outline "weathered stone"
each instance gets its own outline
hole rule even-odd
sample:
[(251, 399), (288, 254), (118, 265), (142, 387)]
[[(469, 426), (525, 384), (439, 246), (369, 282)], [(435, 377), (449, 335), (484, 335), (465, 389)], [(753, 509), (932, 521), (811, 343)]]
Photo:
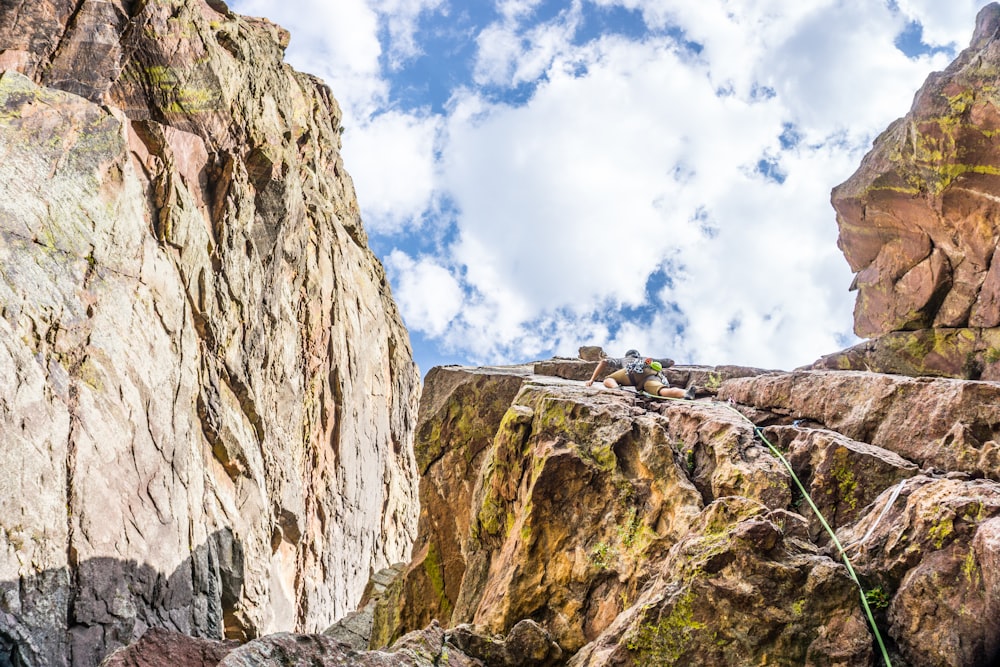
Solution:
[(996, 536), (1000, 520), (1000, 484), (986, 480), (966, 481), (917, 477), (901, 482), (899, 488), (884, 493), (868, 514), (855, 525), (838, 533), (858, 572), (888, 605), (889, 633), (910, 667), (937, 665), (974, 666), (995, 664), (1000, 655), (1000, 618), (995, 614), (1000, 605), (994, 573), (987, 569), (1000, 558)]
[(100, 663), (102, 667), (215, 667), (230, 652), (239, 646), (238, 642), (194, 638), (189, 636), (159, 628), (151, 628), (136, 642), (126, 647), (118, 649)]
[(424, 629), (412, 632), (401, 638), (390, 649), (382, 651), (361, 651), (340, 643), (325, 635), (297, 635), (286, 633), (278, 633), (252, 641), (232, 651), (219, 663), (218, 667), (250, 667), (296, 665), (350, 665), (356, 667), (437, 667), (442, 664), (451, 667), (484, 667), (482, 662), (466, 655), (448, 642), (443, 629), (438, 624), (434, 623)]
[[(909, 477), (918, 474), (918, 467), (913, 463), (888, 450), (852, 440), (835, 432), (791, 426), (765, 428), (766, 437), (773, 445), (787, 452), (786, 457), (825, 521), (834, 529), (854, 523), (868, 506), (886, 489)], [(794, 505), (809, 520), (811, 540), (824, 545), (828, 538), (820, 520), (797, 491)]]
[(993, 137), (1000, 125), (1000, 98), (994, 85), (1000, 57), (1000, 6), (994, 3), (981, 9), (972, 42), (944, 72), (931, 74), (915, 98), (910, 112), (885, 130), (851, 179), (833, 189), (832, 198), (840, 230), (839, 245), (856, 275), (855, 286), (859, 292), (855, 309), (855, 332), (862, 337), (879, 336), (894, 331), (929, 328), (994, 327), (1000, 324), (1000, 270), (994, 256), (1000, 234), (1000, 209), (994, 193), (1000, 188), (1000, 155)]
[[(493, 433), (472, 458), (466, 451), (466, 439), (440, 436), (463, 411), (474, 410), (465, 390), (451, 378), (436, 387), (438, 377), (428, 377), (425, 396), (444, 396), (442, 389), (455, 388), (451, 401), (437, 400), (436, 418), (422, 414), (419, 441), (431, 435), (439, 439), (426, 447), (444, 461), (455, 461), (444, 470), (462, 469), (478, 479), (473, 495), (454, 481), (441, 485), (430, 466), (421, 487), (441, 489), (440, 496), (422, 506), (422, 532), (455, 526), (447, 560), (429, 548), (415, 551), (410, 578), (423, 584), (400, 589), (392, 605), (401, 611), (376, 617), (374, 636), (388, 637), (419, 626), (423, 619), (410, 611), (443, 604), (451, 623), (470, 623), (490, 634), (506, 634), (522, 619), (530, 618), (544, 625), (564, 651), (572, 652), (598, 635), (639, 591), (655, 558), (687, 533), (689, 525), (705, 502), (732, 495), (756, 498), (777, 510), (791, 501), (788, 472), (754, 440), (752, 427), (731, 409), (707, 403), (649, 401), (630, 391), (610, 391), (537, 377), (519, 378), (522, 387), (502, 418), (492, 423)], [(488, 413), (493, 414), (497, 394), (491, 391)], [(466, 373), (471, 380), (495, 370)], [(443, 417), (447, 423), (426, 429)], [(459, 462), (468, 460), (479, 461), (472, 467)], [(437, 544), (421, 536), (417, 543)]]
[(577, 653), (568, 663), (571, 667), (595, 667), (601, 665), (667, 665), (718, 666), (768, 664), (840, 665), (844, 667), (872, 664), (872, 644), (857, 598), (857, 590), (843, 566), (818, 553), (812, 545), (791, 535), (801, 531), (792, 524), (803, 519), (786, 512), (772, 513), (764, 506), (742, 498), (725, 498), (708, 505), (692, 526), (691, 532), (670, 550), (653, 583), (600, 637)]
[(747, 377), (768, 373), (772, 371), (750, 367), (727, 365), (719, 366), (674, 366), (664, 370), (663, 375), (668, 379), (670, 386), (683, 387), (695, 386), (698, 395), (715, 395), (724, 381), (734, 378)]
[(479, 634), (473, 626), (464, 623), (447, 632), (447, 639), (465, 654), (479, 660), (487, 667), (552, 667), (563, 663), (561, 650), (547, 631), (534, 621), (527, 619), (517, 622), (505, 639)]
[(358, 609), (347, 614), (323, 633), (352, 648), (360, 650), (366, 649), (370, 645), (375, 612), (379, 602), (391, 587), (401, 582), (401, 578), (406, 570), (406, 565), (401, 563), (379, 571), (372, 576), (362, 596)]
[(575, 359), (554, 358), (550, 360), (535, 362), (533, 366), (533, 373), (573, 380), (586, 381), (591, 377), (598, 364), (594, 362)]
[(872, 372), (915, 376), (930, 376), (993, 381), (1000, 380), (1000, 328), (977, 329), (967, 328), (952, 329), (935, 328), (912, 331), (892, 332), (833, 354), (827, 355), (812, 364), (811, 369), (850, 370), (867, 370)]
[(339, 156), (340, 111), (324, 85), (281, 62), (288, 34), (266, 21), (233, 15), (218, 0), (167, 0), (152, 2), (48, 0), (0, 6), (0, 332), (0, 451), (0, 584), (2, 588), (0, 642), (17, 645), (37, 665), (94, 664), (110, 650), (139, 638), (150, 626), (201, 636), (245, 638), (280, 629), (317, 630), (354, 607), (370, 572), (405, 558), (415, 533), (415, 466), (410, 452), (419, 378), (383, 269), (367, 246), (352, 187)]
[(405, 632), (427, 627), (434, 619), (449, 624), (461, 589), (466, 567), (461, 545), (471, 526), (471, 498), (484, 457), (512, 400), (531, 373), (530, 366), (501, 369), (471, 369), (455, 367), (437, 367), (428, 372), (421, 401), (414, 449), (421, 476), (419, 533), (413, 548), (413, 557), (404, 575), (390, 586), (376, 604), (370, 647), (380, 648), (391, 643)]
[(960, 471), (1000, 480), (1000, 384), (946, 379), (912, 378), (864, 372), (800, 371), (795, 373), (766, 375), (727, 381), (720, 390), (719, 397), (790, 419), (805, 419), (853, 439), (890, 450), (922, 467), (931, 467), (944, 471)]

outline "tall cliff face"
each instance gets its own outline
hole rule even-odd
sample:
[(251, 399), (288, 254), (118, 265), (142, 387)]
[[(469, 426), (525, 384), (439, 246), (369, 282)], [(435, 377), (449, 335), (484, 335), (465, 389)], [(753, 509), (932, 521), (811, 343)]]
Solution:
[(917, 93), (909, 113), (891, 125), (877, 140), (855, 174), (832, 191), (840, 232), (839, 245), (856, 276), (855, 332), (861, 336), (882, 339), (825, 364), (916, 374), (928, 373), (970, 378), (1000, 379), (1000, 266), (996, 252), (1000, 236), (1000, 205), (996, 194), (1000, 189), (1000, 93), (997, 85), (1000, 68), (1000, 5), (994, 3), (980, 10), (972, 43), (945, 71), (932, 74)]
[[(728, 367), (670, 369), (673, 384), (707, 386), (715, 396), (694, 401), (647, 399), (629, 390), (610, 390), (532, 373), (532, 367), (480, 368), (434, 368), (427, 376), (416, 446), (422, 472), (420, 528), (412, 562), (380, 596), (374, 610), (373, 649), (438, 620), (448, 628), (443, 641), (489, 667), (568, 665), (576, 667), (670, 665), (834, 665), (856, 667), (885, 664), (861, 604), (861, 593), (822, 521), (831, 526), (849, 558), (895, 667), (989, 667), (1000, 659), (1000, 387), (996, 383), (832, 371), (766, 372)], [(525, 620), (538, 623), (560, 647), (558, 659), (548, 650), (512, 657), (496, 649), (497, 641), (468, 641), (469, 632), (491, 637), (511, 633)], [(809, 503), (776, 452), (785, 458), (810, 498)]]
[(35, 665), (93, 664), (111, 648), (128, 642), (153, 625), (197, 635), (244, 637), (277, 630), (316, 630), (352, 608), (372, 571), (406, 556), (415, 531), (415, 472), (410, 449), (419, 383), (408, 341), (379, 263), (368, 248), (352, 187), (339, 156), (340, 110), (323, 83), (282, 63), (288, 33), (266, 21), (235, 16), (218, 0), (51, 0), (0, 4), (0, 499), (0, 655), (19, 655)]

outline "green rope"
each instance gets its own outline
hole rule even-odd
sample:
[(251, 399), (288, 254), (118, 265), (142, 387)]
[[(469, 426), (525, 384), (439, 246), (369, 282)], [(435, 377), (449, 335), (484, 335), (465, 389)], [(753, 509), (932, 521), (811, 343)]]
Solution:
[[(850, 576), (859, 589), (861, 602), (882, 654), (886, 667), (892, 666), (886, 647), (876, 623), (862, 585), (844, 549), (836, 535), (812, 499), (790, 464), (780, 451), (764, 436), (763, 431), (746, 416), (727, 403), (720, 403), (751, 425), (755, 432), (768, 447), (773, 454), (781, 461), (786, 468), (805, 499), (838, 550)], [(680, 401), (685, 399), (670, 399)]]

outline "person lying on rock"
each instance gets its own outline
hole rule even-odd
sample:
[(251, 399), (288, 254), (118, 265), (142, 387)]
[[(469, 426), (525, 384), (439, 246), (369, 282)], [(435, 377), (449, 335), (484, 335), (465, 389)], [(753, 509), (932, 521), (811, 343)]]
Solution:
[(641, 357), (636, 349), (626, 351), (624, 358), (604, 358), (598, 364), (591, 377), (585, 384), (590, 387), (599, 375), (607, 370), (614, 371), (603, 380), (604, 387), (613, 389), (622, 386), (630, 386), (652, 395), (671, 398), (683, 398), (692, 401), (695, 397), (695, 389), (693, 385), (686, 390), (670, 387), (661, 374), (663, 367), (673, 365), (673, 361), (669, 359), (659, 360)]

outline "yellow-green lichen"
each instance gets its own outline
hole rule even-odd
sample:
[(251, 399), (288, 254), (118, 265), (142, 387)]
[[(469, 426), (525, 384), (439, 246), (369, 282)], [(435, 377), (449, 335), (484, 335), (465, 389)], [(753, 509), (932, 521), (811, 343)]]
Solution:
[(970, 587), (977, 586), (980, 582), (980, 571), (975, 554), (974, 549), (970, 548), (962, 564), (961, 570)]
[(423, 563), (423, 569), (432, 587), (433, 591), (437, 598), (439, 608), (444, 618), (450, 618), (452, 607), (451, 601), (448, 599), (445, 588), (444, 571), (444, 567), (439, 553), (436, 544), (432, 542), (429, 545), (427, 553)]
[(945, 541), (953, 532), (954, 527), (951, 515), (936, 520), (928, 532), (928, 535), (936, 549), (940, 549), (944, 546)]
[(834, 453), (834, 466), (832, 471), (832, 475), (837, 484), (840, 501), (846, 504), (852, 511), (857, 508), (858, 500), (858, 487), (854, 472), (848, 459), (848, 450), (843, 447), (838, 447)]
[(705, 629), (705, 624), (695, 620), (692, 610), (693, 592), (689, 590), (675, 600), (668, 614), (659, 617), (656, 621), (640, 625), (626, 642), (626, 647), (633, 653), (636, 664), (651, 665), (671, 665), (677, 663), (691, 644), (690, 632)]

